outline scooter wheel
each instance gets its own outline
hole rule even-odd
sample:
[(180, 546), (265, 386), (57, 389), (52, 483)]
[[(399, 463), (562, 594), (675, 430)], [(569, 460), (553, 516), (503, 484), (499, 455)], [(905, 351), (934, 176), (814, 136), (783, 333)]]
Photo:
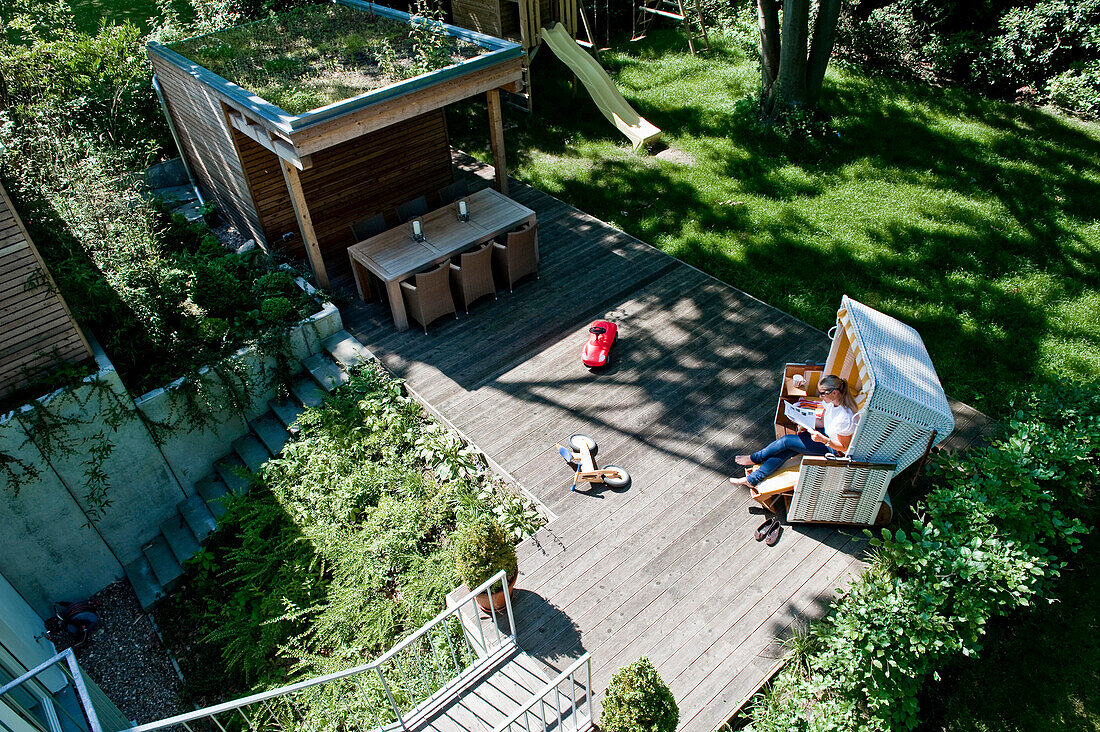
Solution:
[(618, 476), (605, 476), (603, 480), (604, 484), (613, 489), (625, 488), (631, 484), (631, 478), (628, 472), (624, 469), (616, 465), (608, 464), (603, 469), (609, 471), (616, 471)]
[(596, 455), (598, 451), (597, 443), (592, 437), (579, 433), (577, 433), (570, 436), (568, 443), (571, 449), (575, 451), (581, 451), (582, 445), (586, 444), (592, 456)]

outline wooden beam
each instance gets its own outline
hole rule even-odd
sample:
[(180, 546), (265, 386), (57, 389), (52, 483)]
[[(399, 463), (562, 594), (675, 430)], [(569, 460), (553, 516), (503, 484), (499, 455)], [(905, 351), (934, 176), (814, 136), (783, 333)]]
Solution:
[(251, 121), (235, 109), (229, 108), (228, 113), (230, 122), (234, 128), (300, 170), (308, 169), (312, 164), (311, 156), (301, 156), (297, 151), (292, 143), (274, 134), (261, 124)]
[(508, 186), (506, 165), (505, 146), (503, 132), (501, 103), (499, 89), (492, 89), (487, 92), (490, 128), (490, 138), (496, 177), (497, 188), (503, 195), (508, 195)]
[(295, 149), (299, 155), (309, 155), (368, 133), (493, 89), (522, 83), (522, 58), (514, 59), (467, 75), (443, 84), (439, 84), (389, 100), (377, 103), (326, 122), (317, 123), (291, 135)]
[(302, 187), (297, 168), (288, 161), (281, 159), (280, 164), (287, 187), (289, 191), (293, 208), (311, 266), (319, 287), (327, 290), (330, 286), (329, 281)]

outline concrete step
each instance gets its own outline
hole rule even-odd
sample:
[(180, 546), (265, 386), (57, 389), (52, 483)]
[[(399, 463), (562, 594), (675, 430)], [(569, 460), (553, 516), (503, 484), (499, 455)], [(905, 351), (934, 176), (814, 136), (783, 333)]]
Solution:
[(163, 535), (159, 535), (143, 548), (143, 553), (152, 569), (153, 575), (163, 588), (166, 593), (173, 591), (178, 584), (183, 574), (183, 568), (177, 560)]
[(274, 413), (268, 412), (249, 423), (249, 426), (269, 453), (274, 456), (278, 456), (289, 437), (287, 429)]
[(165, 594), (163, 588), (156, 579), (147, 558), (143, 555), (124, 566), (125, 575), (134, 589), (143, 611), (150, 611)]
[(301, 431), (296, 423), (297, 417), (302, 413), (303, 409), (301, 405), (292, 399), (288, 399), (284, 401), (278, 400), (272, 400), (268, 403), (272, 412), (284, 427), (290, 435), (295, 436)]
[(191, 532), (200, 543), (217, 528), (217, 521), (211, 509), (207, 504), (202, 495), (196, 494), (178, 503), (177, 508), (188, 526)]
[(206, 504), (209, 510), (215, 518), (219, 518), (226, 513), (226, 509), (221, 499), (230, 494), (230, 490), (222, 479), (216, 472), (201, 479), (194, 484), (196, 492)]
[(200, 548), (199, 543), (181, 513), (161, 523), (160, 529), (178, 563), (182, 564), (196, 554)]
[(302, 375), (293, 381), (290, 388), (292, 393), (302, 405), (308, 408), (315, 408), (320, 406), (323, 401), (326, 392), (319, 387), (314, 379), (310, 376)]
[(271, 454), (260, 440), (255, 435), (249, 434), (231, 443), (234, 452), (252, 472), (258, 472), (271, 456)]
[(249, 472), (247, 467), (238, 455), (232, 454), (215, 462), (215, 471), (228, 490), (236, 495), (244, 495), (249, 491), (250, 481), (239, 474)]
[(327, 393), (348, 382), (348, 375), (339, 365), (325, 354), (314, 354), (301, 362), (312, 377)]
[(350, 370), (360, 363), (369, 361), (374, 358), (373, 354), (348, 332), (345, 330), (341, 330), (324, 340), (322, 346), (324, 350), (330, 357), (346, 370)]

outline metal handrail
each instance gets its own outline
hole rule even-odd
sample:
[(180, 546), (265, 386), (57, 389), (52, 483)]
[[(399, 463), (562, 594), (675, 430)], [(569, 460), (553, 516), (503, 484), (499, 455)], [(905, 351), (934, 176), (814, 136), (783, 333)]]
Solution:
[[(473, 601), (476, 596), (484, 593), (497, 584), (507, 584), (506, 572), (501, 571), (459, 600), (453, 607), (445, 609), (433, 619), (378, 658), (368, 663), (227, 702), (130, 728), (127, 732), (150, 732), (175, 725), (185, 725), (190, 722), (243, 708), (293, 694), (306, 689), (375, 670), (378, 674), (398, 721), (392, 726), (407, 729), (403, 715), (382, 672), (382, 667), (400, 652), (451, 617), (460, 613), (464, 605)], [(505, 594), (510, 633), (508, 642), (514, 645), (516, 634), (510, 599)], [(419, 704), (429, 701), (441, 691), (437, 691)], [(504, 644), (498, 631), (498, 642)]]
[[(37, 676), (55, 666), (61, 666), (68, 674), (78, 699), (80, 708), (90, 732), (105, 732), (100, 720), (93, 700), (89, 692), (89, 684), (85, 679), (72, 648), (67, 648), (39, 665), (0, 687), (0, 698), (29, 682), (38, 685), (44, 693), (49, 693)], [(119, 719), (125, 719), (112, 703), (103, 709), (108, 718), (115, 716)]]
[[(576, 713), (579, 709), (576, 700), (572, 699), (572, 691), (575, 687), (575, 674), (582, 665), (586, 667), (585, 692), (585, 705), (587, 709), (588, 723), (592, 722), (592, 694), (590, 653), (586, 652), (534, 695), (521, 707), (495, 728), (493, 732), (504, 732), (508, 730), (522, 718), (531, 713), (532, 708), (537, 704), (541, 704), (551, 694), (558, 695), (560, 685), (567, 680), (570, 682), (570, 699), (572, 703), (571, 710), (576, 721)], [(558, 717), (559, 729), (563, 717), (561, 708), (556, 697), (554, 707)], [(549, 728), (541, 710), (539, 716), (545, 730)], [(529, 730), (529, 726), (525, 723), (523, 728)]]

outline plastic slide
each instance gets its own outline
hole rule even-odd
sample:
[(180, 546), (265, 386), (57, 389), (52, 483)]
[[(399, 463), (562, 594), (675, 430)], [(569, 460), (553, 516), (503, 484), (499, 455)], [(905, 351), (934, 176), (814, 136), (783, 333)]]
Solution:
[(600, 110), (615, 127), (630, 139), (635, 150), (659, 140), (662, 131), (640, 116), (620, 93), (607, 73), (568, 33), (560, 22), (549, 28), (542, 28), (542, 39), (553, 51), (580, 79)]

